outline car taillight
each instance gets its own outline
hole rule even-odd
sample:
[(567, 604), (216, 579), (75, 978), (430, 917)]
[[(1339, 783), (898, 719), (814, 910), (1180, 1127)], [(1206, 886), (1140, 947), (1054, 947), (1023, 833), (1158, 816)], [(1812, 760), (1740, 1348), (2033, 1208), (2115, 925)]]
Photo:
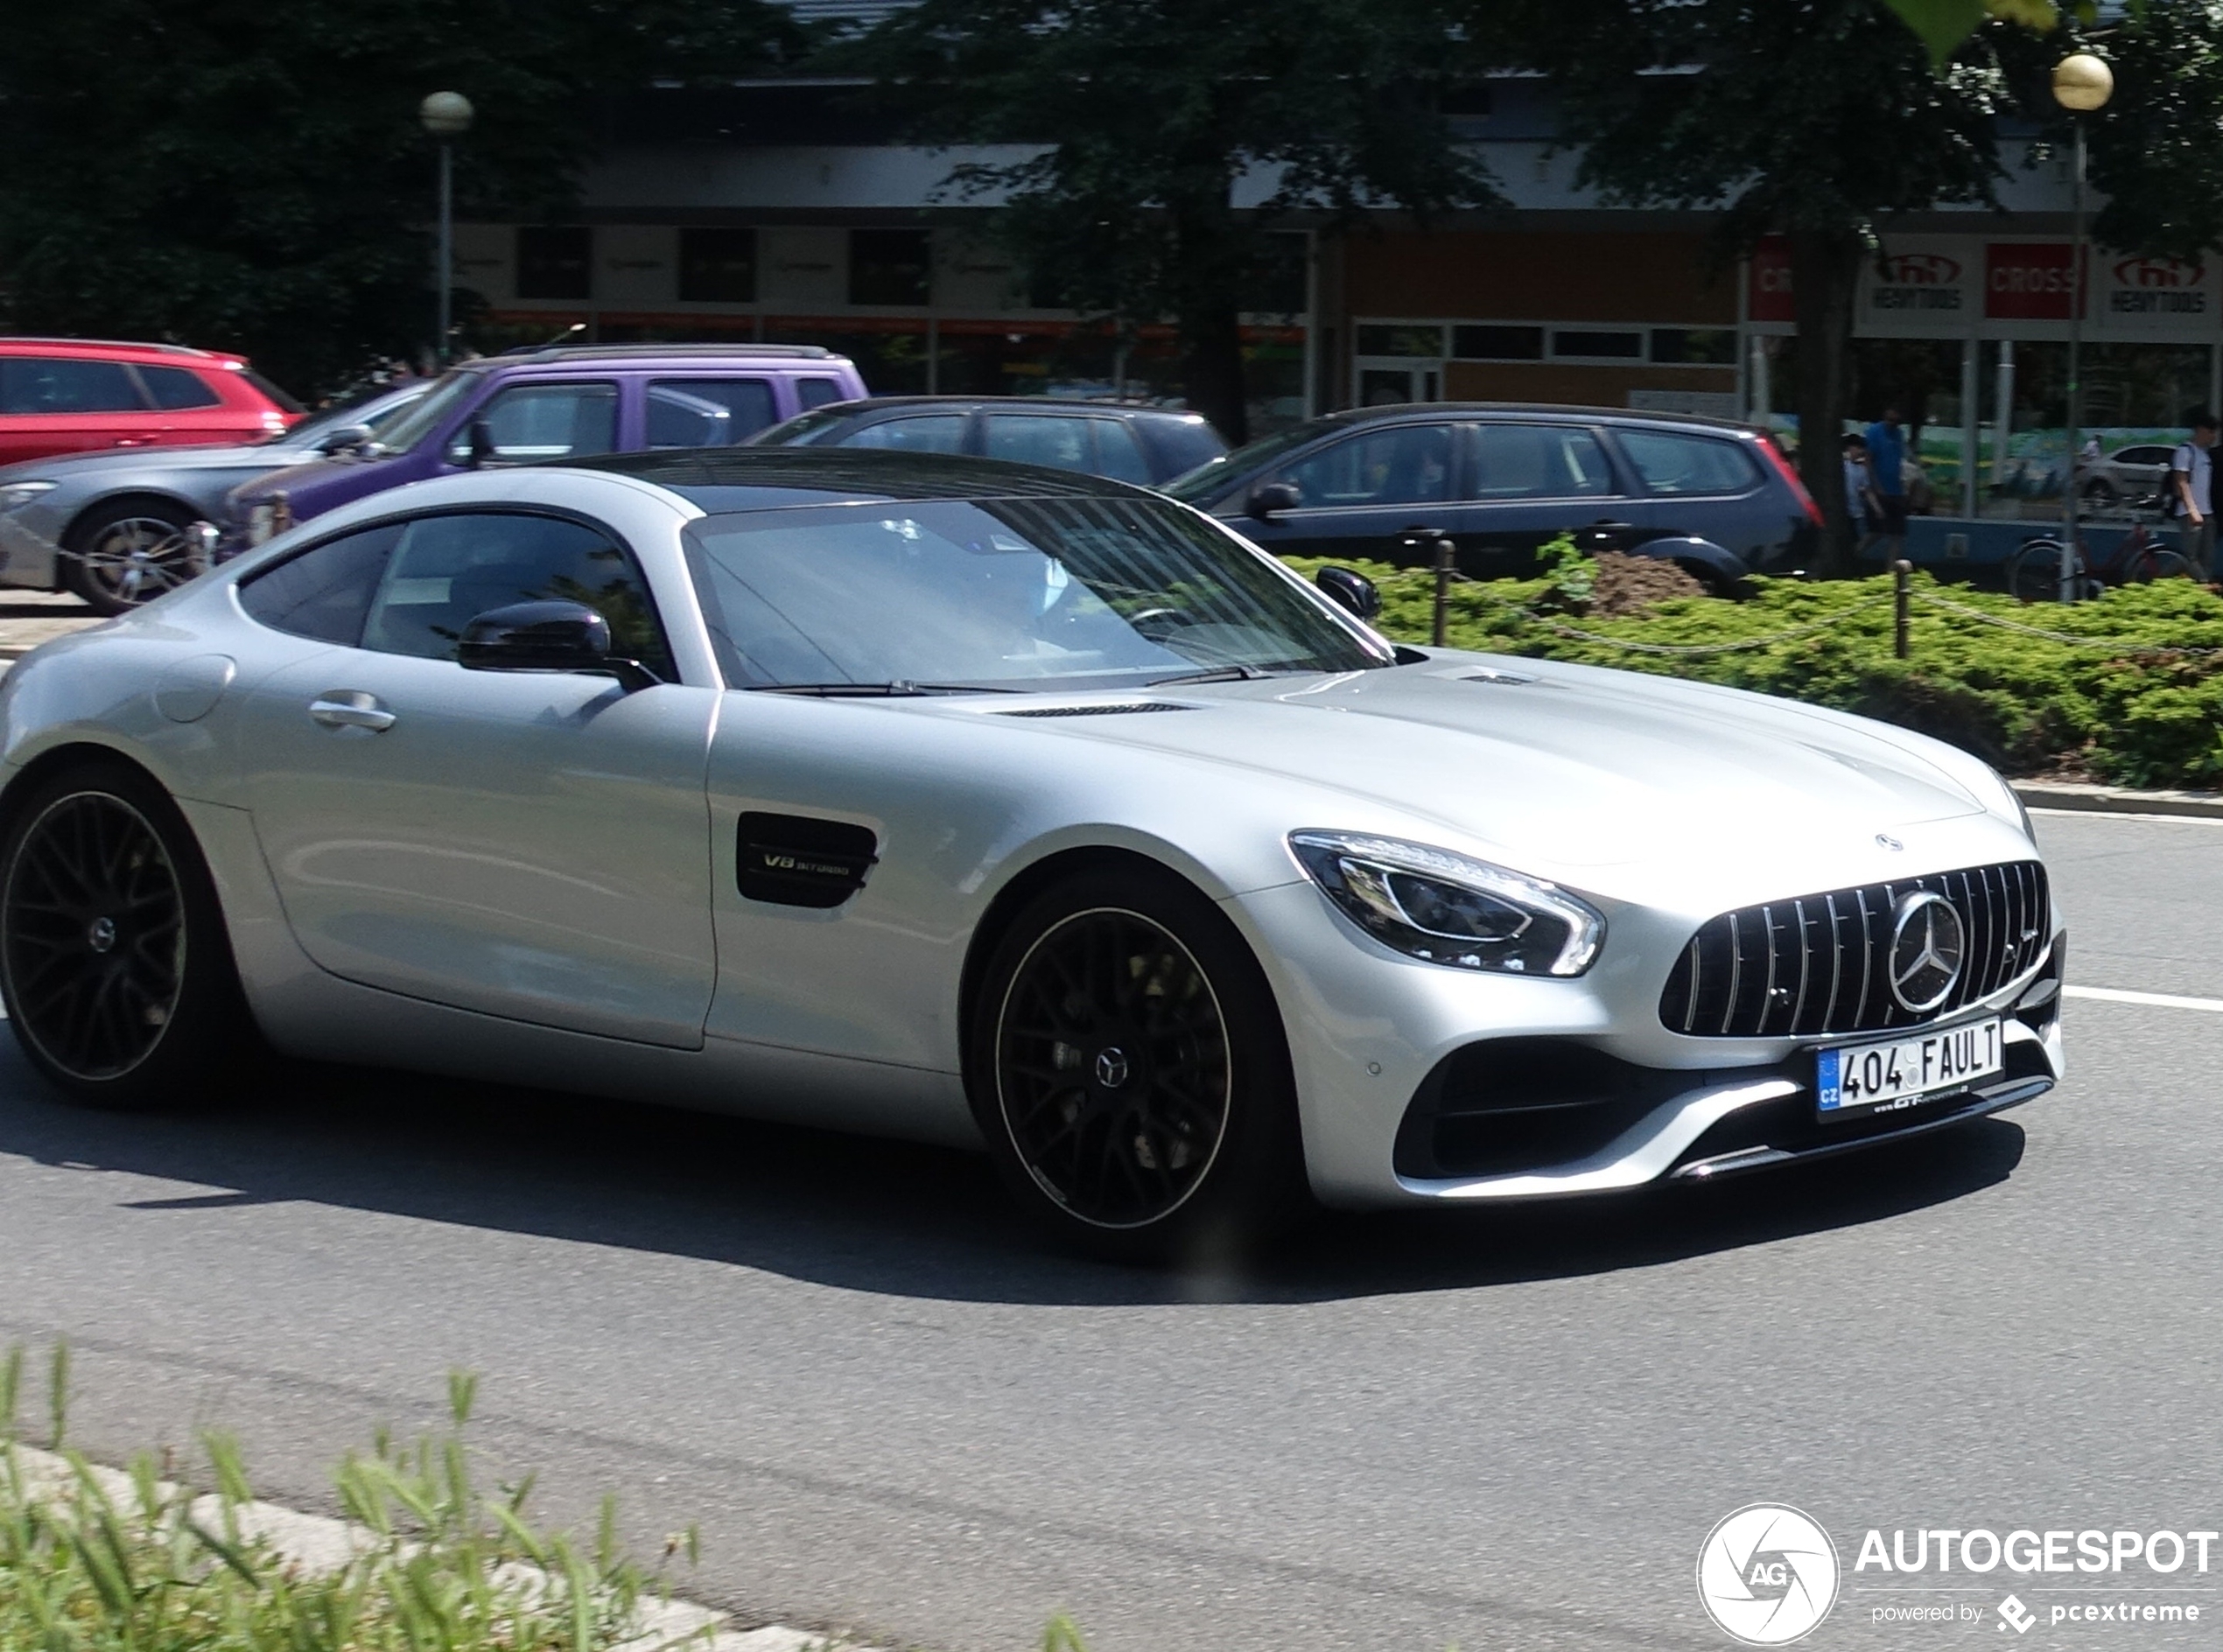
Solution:
[(1819, 527), (1824, 524), (1823, 514), (1788, 459), (1778, 444), (1771, 432), (1761, 431), (1758, 435), (1758, 444), (1774, 468), (1813, 523)]

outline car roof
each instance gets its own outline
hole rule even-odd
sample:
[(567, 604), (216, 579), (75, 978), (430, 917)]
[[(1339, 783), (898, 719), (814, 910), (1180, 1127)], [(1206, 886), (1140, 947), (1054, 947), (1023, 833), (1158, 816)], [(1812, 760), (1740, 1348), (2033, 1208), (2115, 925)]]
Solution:
[[(996, 459), (851, 449), (748, 447), (652, 451), (562, 462), (560, 468), (614, 472), (658, 485), (712, 509), (730, 510), (841, 500), (957, 500), (991, 498), (1109, 498), (1166, 501), (1165, 496), (1147, 488), (1092, 475)], [(746, 490), (766, 496), (742, 500), (726, 490)], [(818, 499), (782, 498), (797, 494), (817, 495)]]
[(743, 359), (782, 361), (846, 362), (847, 359), (818, 346), (767, 344), (696, 344), (555, 346), (520, 349), (464, 364), (481, 369), (514, 365), (638, 360), (650, 362), (698, 359), (723, 361)]
[(1470, 401), (1418, 402), (1346, 410), (1321, 416), (1308, 423), (1324, 431), (1332, 427), (1357, 425), (1377, 420), (1384, 422), (1479, 414), (1609, 420), (1616, 422), (1704, 427), (1750, 438), (1763, 433), (1750, 423), (1709, 416), (1634, 409), (1558, 403)]
[(1205, 423), (1203, 416), (1192, 410), (1147, 403), (1076, 397), (1059, 398), (1021, 396), (937, 396), (916, 395), (873, 396), (826, 404), (812, 411), (858, 414), (906, 408), (944, 409), (952, 411), (971, 409), (1000, 409), (1043, 413), (1079, 413), (1121, 416), (1152, 416), (1200, 424)]
[(173, 344), (23, 335), (0, 335), (0, 354), (46, 355), (61, 354), (85, 358), (132, 361), (143, 360), (157, 363), (186, 358), (226, 366), (243, 364), (245, 359), (236, 354)]

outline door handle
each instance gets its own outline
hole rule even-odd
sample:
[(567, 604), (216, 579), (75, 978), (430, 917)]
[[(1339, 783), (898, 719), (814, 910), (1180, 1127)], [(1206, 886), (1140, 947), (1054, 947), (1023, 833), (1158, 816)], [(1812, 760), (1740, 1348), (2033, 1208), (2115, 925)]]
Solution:
[(311, 703), (308, 709), (311, 718), (330, 728), (359, 728), (375, 732), (389, 729), (396, 720), (395, 714), (383, 707), (376, 696), (362, 691), (332, 690)]

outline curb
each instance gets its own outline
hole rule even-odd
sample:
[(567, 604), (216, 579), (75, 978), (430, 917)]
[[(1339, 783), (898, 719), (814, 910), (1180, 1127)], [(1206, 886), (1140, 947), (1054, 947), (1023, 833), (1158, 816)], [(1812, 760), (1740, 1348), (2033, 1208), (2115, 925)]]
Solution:
[[(744, 1631), (723, 1628), (733, 1614), (686, 1601), (643, 1601), (637, 1609), (638, 1632), (611, 1652), (873, 1652), (836, 1635), (815, 1634), (778, 1624)], [(372, 1535), (351, 1522), (257, 1501), (238, 1505), (234, 1511), (242, 1535), (268, 1543), (273, 1550), (305, 1571), (332, 1571), (347, 1564)], [(32, 1480), (64, 1485), (74, 1476), (69, 1460), (53, 1452), (18, 1444), (13, 1449)], [(125, 1472), (100, 1465), (89, 1465), (91, 1474), (109, 1495), (121, 1502), (137, 1499), (136, 1485)], [(218, 1500), (212, 1494), (193, 1500), (196, 1516), (214, 1520)], [(167, 1481), (158, 1483), (163, 1496), (172, 1495), (179, 1488)]]
[(2143, 791), (2100, 785), (2063, 781), (2016, 780), (2010, 784), (2026, 806), (2067, 811), (2223, 819), (2223, 793), (2185, 791)]

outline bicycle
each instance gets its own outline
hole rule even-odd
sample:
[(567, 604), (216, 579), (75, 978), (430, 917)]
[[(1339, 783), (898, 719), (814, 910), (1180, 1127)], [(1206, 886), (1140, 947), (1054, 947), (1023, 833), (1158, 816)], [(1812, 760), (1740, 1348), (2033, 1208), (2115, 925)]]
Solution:
[[(2076, 600), (2101, 595), (2109, 586), (2148, 583), (2161, 578), (2192, 577), (2191, 564), (2179, 553), (2158, 542), (2144, 521), (2141, 519), (2096, 567), (2080, 557), (2072, 570)], [(2059, 599), (2065, 546), (2058, 539), (2039, 536), (2025, 542), (2006, 565), (2007, 589), (2025, 603)]]

